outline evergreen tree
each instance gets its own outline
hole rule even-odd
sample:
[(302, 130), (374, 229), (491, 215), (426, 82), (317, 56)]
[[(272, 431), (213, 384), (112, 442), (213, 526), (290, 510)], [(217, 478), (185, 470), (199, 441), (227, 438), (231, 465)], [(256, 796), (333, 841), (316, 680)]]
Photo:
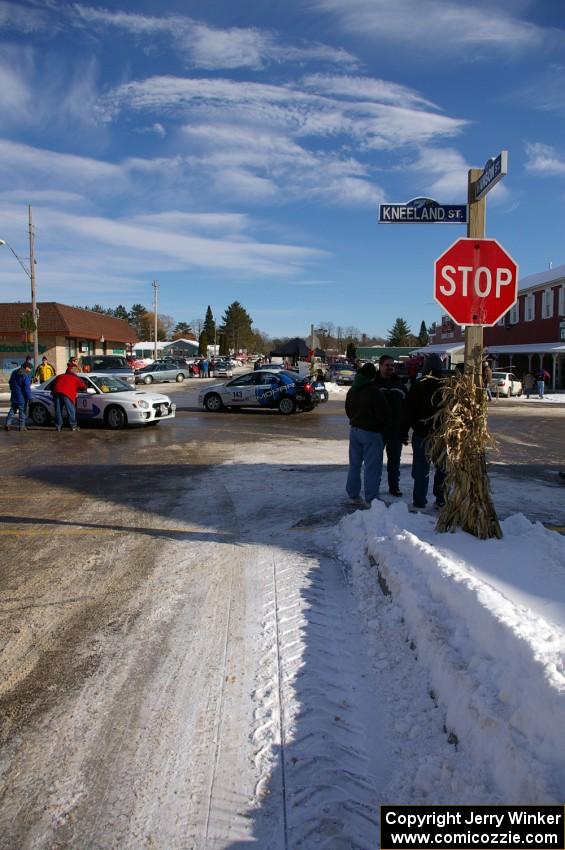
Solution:
[(173, 339), (178, 339), (182, 338), (186, 339), (190, 339), (194, 338), (194, 334), (191, 327), (189, 323), (180, 321), (176, 324), (173, 330)]
[(428, 342), (428, 332), (425, 321), (422, 320), (419, 333), (417, 338), (418, 344), (422, 346), (426, 346)]
[(141, 304), (133, 304), (128, 315), (129, 322), (134, 328), (141, 340), (150, 340), (149, 329), (148, 310)]
[(199, 354), (207, 357), (208, 353), (209, 338), (208, 337), (206, 331), (203, 330), (199, 337)]
[(228, 347), (233, 349), (236, 354), (241, 349), (252, 347), (253, 340), (252, 319), (239, 302), (234, 301), (226, 310), (222, 320), (221, 330), (226, 336), (226, 343)]
[(397, 318), (392, 329), (388, 331), (387, 345), (400, 347), (410, 345), (410, 341), (409, 340), (412, 335), (411, 329), (405, 320), (401, 318)]
[(129, 315), (127, 310), (124, 306), (120, 304), (113, 311), (114, 317), (128, 321), (129, 321)]
[(229, 351), (229, 346), (227, 336), (223, 331), (219, 331), (219, 352), (220, 356), (228, 356), (230, 352)]
[(212, 312), (210, 305), (208, 305), (206, 313), (202, 330), (206, 334), (210, 344), (214, 344), (214, 340), (216, 335), (216, 324)]
[(357, 352), (356, 347), (353, 341), (349, 341), (347, 345), (346, 352), (346, 357), (349, 362), (355, 362), (357, 358)]

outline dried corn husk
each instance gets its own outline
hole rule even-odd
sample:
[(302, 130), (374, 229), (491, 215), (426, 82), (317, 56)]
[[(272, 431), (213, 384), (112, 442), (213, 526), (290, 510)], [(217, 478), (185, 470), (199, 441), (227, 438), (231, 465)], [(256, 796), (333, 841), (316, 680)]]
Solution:
[(481, 539), (502, 538), (502, 533), (491, 496), (485, 454), (487, 449), (497, 447), (494, 439), (489, 433), (487, 423), (487, 402), (484, 389), (472, 375), (457, 374), (445, 381), (442, 387), (443, 401), (434, 418), (429, 444), (429, 457), (433, 463), (446, 468), (446, 505), (439, 513), (436, 529), (441, 532), (452, 531), (460, 528)]

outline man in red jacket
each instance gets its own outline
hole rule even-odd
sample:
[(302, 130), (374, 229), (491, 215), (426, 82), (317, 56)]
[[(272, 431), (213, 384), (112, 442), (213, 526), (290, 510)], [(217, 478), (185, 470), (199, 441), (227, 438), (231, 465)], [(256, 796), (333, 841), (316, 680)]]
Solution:
[(54, 400), (56, 429), (60, 432), (62, 428), (63, 422), (62, 410), (64, 405), (67, 411), (70, 426), (72, 431), (79, 430), (77, 423), (76, 410), (76, 401), (78, 390), (87, 390), (87, 385), (75, 372), (76, 367), (69, 365), (65, 373), (56, 377), (51, 387), (51, 391)]

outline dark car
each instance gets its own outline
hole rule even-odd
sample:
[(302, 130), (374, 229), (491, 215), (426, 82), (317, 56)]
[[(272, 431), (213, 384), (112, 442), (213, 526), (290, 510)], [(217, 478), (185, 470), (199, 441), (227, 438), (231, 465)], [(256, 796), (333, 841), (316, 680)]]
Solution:
[(134, 370), (127, 360), (125, 356), (115, 355), (86, 355), (80, 357), (79, 362), (81, 371), (87, 373), (102, 373), (112, 375), (119, 377), (133, 387), (135, 383)]
[(199, 394), (199, 403), (212, 413), (225, 408), (258, 407), (269, 409), (278, 409), (281, 414), (286, 415), (293, 414), (297, 409), (310, 412), (318, 403), (318, 397), (309, 379), (303, 378), (297, 374), (286, 370), (269, 371), (262, 369), (240, 375), (225, 383), (205, 386)]

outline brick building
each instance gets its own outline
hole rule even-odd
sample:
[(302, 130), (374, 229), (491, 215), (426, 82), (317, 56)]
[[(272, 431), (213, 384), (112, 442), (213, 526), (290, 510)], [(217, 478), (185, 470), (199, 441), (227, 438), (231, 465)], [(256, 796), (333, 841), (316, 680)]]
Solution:
[[(63, 371), (70, 356), (101, 354), (127, 354), (138, 338), (136, 331), (124, 320), (55, 302), (39, 302), (38, 343), (40, 358), (45, 353), (58, 372)], [(0, 303), (0, 377), (6, 378), (12, 369), (21, 364), (28, 352), (32, 353), (32, 346), (22, 329), (22, 316), (32, 310), (30, 302)]]

